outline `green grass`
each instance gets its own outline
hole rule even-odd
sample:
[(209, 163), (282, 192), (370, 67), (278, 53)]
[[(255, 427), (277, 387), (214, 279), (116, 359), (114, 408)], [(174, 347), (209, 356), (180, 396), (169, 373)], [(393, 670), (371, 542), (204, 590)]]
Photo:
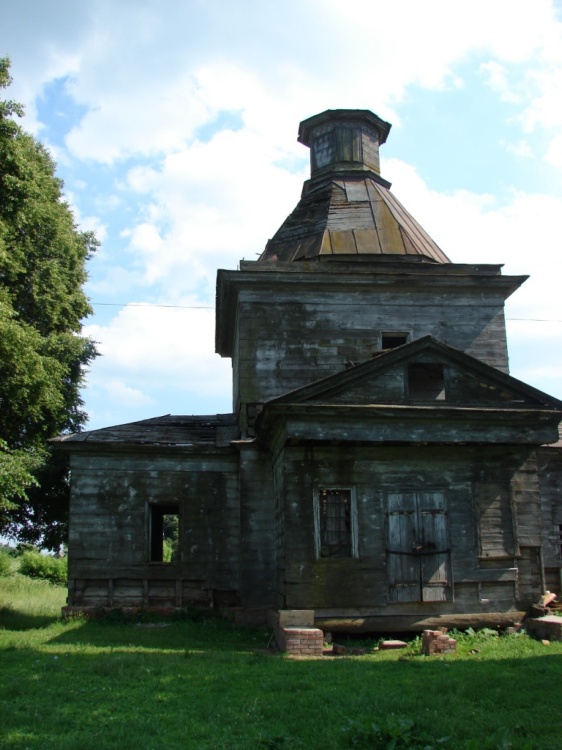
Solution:
[(113, 750), (206, 749), (297, 748), (336, 750), (347, 748), (444, 748), (448, 750), (558, 750), (562, 745), (562, 643), (544, 645), (525, 636), (462, 635), (457, 655), (427, 658), (417, 655), (416, 643), (406, 652), (382, 652), (360, 657), (339, 657), (300, 661), (267, 652), (268, 632), (242, 630), (218, 619), (175, 620), (166, 627), (146, 627), (152, 623), (60, 621), (57, 616), (66, 594), (62, 588), (13, 574), (0, 578), (0, 748), (12, 750)]

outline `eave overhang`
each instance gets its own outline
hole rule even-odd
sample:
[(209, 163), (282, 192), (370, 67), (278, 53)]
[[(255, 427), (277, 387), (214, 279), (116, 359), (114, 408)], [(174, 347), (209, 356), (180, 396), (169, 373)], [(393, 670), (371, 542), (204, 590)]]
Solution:
[(313, 403), (270, 403), (264, 405), (257, 428), (258, 440), (264, 447), (278, 441), (281, 434), (283, 443), (310, 443), (385, 445), (523, 444), (536, 446), (556, 440), (558, 425), (562, 415), (560, 410), (544, 408), (518, 409), (451, 406), (432, 406), (392, 404), (348, 405)]
[(301, 298), (304, 291), (321, 291), (327, 294), (364, 289), (383, 291), (387, 289), (426, 293), (432, 290), (438, 292), (448, 290), (470, 292), (477, 294), (494, 292), (505, 300), (524, 283), (528, 276), (501, 276), (501, 264), (427, 264), (406, 259), (398, 261), (394, 257), (386, 262), (362, 261), (340, 258), (269, 264), (252, 261), (242, 262), (238, 271), (220, 269), (217, 274), (216, 317), (216, 330), (215, 351), (224, 357), (232, 357), (234, 345), (238, 304), (241, 292), (264, 292), (274, 301), (276, 292), (296, 290)]
[(231, 441), (238, 437), (238, 426), (233, 414), (204, 416), (170, 415), (88, 431), (58, 436), (48, 441), (53, 448), (67, 452), (94, 452), (98, 453), (133, 452), (170, 452), (186, 454), (215, 454), (230, 448)]

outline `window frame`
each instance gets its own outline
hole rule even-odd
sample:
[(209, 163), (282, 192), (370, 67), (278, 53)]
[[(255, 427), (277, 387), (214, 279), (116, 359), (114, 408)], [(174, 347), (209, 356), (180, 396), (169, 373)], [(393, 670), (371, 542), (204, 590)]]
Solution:
[[(317, 560), (347, 560), (359, 558), (358, 536), (357, 500), (355, 487), (351, 486), (342, 486), (330, 484), (324, 484), (314, 489), (314, 532), (315, 556)], [(350, 546), (350, 555), (322, 555), (322, 532), (321, 505), (321, 492), (348, 492), (350, 501), (350, 519), (349, 524)]]
[(447, 391), (446, 368), (445, 364), (441, 362), (425, 361), (412, 361), (405, 364), (405, 388), (407, 400), (413, 403), (429, 404), (447, 402)]
[[(411, 341), (411, 331), (399, 330), (391, 331), (393, 330), (381, 330), (379, 334), (379, 347), (380, 351), (390, 351), (393, 349), (408, 343)], [(395, 345), (397, 346), (385, 347), (383, 344), (385, 338), (397, 338), (399, 337), (404, 337), (404, 341), (400, 344)]]
[[(181, 504), (176, 501), (170, 502), (151, 502), (147, 503), (147, 554), (149, 564), (164, 565), (172, 565), (180, 562), (181, 550)], [(177, 515), (179, 528), (178, 555), (178, 559), (167, 561), (163, 560), (163, 534), (161, 540), (154, 537), (159, 527), (163, 530), (163, 521), (165, 515)]]

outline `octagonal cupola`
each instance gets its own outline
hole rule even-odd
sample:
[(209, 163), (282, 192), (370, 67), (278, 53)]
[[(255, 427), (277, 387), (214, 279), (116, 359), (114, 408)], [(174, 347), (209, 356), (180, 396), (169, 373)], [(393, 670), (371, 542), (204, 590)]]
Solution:
[(312, 179), (330, 172), (355, 172), (360, 171), (380, 174), (379, 146), (385, 142), (391, 127), (390, 123), (386, 122), (368, 110), (355, 110), (342, 109), (326, 111), (302, 121), (299, 128), (298, 140), (310, 149), (311, 175)]
[(268, 243), (259, 258), (260, 262), (290, 262), (307, 260), (399, 262), (448, 263), (449, 259), (390, 191), (391, 184), (380, 175), (379, 148), (386, 140), (392, 126), (368, 110), (337, 109), (325, 111), (300, 122), (298, 140), (310, 149), (311, 177), (305, 181), (299, 203)]

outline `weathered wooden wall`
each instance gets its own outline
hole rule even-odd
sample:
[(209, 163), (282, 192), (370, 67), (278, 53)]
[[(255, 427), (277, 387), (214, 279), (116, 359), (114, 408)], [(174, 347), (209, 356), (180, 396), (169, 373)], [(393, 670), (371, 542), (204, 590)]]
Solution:
[(545, 584), (547, 589), (560, 595), (562, 594), (562, 447), (552, 448), (545, 447), (538, 450), (538, 456), (542, 513), (543, 535), (543, 552), (545, 572)]
[(241, 604), (246, 607), (265, 608), (275, 606), (275, 591), (274, 498), (270, 456), (250, 445), (240, 449), (240, 596)]
[[(238, 601), (239, 579), (240, 513), (237, 451), (229, 448), (200, 455), (179, 452), (121, 451), (77, 454), (72, 455), (72, 487), (69, 544), (69, 604), (88, 606), (184, 606), (194, 601), (211, 602), (217, 597), (232, 605)], [(150, 562), (149, 537), (150, 504), (177, 504), (179, 508), (180, 524), (180, 560), (172, 563)]]
[(358, 290), (304, 290), (297, 295), (274, 286), (268, 291), (241, 293), (238, 309), (238, 324), (233, 363), (235, 411), (247, 402), (262, 402), (340, 371), (351, 361), (356, 363), (370, 359), (380, 348), (381, 333), (391, 331), (408, 332), (411, 341), (429, 334), (502, 370), (508, 370), (502, 295), (496, 294), (460, 293), (452, 294), (447, 290), (420, 289), (398, 295), (393, 289), (382, 291), (374, 287)]
[[(283, 501), (285, 570), (281, 593), (286, 608), (315, 608), (318, 617), (354, 612), (404, 623), (406, 619), (445, 613), (458, 614), (514, 611), (529, 605), (540, 595), (541, 584), (537, 553), (541, 543), (540, 501), (537, 489), (535, 455), (526, 449), (499, 446), (495, 448), (469, 447), (295, 447), (287, 446), (283, 452)], [(389, 595), (387, 541), (388, 493), (441, 491), (445, 493), (450, 541), (450, 601), (392, 602)], [(320, 487), (353, 487), (357, 498), (358, 558), (317, 558), (314, 543), (314, 491)]]

